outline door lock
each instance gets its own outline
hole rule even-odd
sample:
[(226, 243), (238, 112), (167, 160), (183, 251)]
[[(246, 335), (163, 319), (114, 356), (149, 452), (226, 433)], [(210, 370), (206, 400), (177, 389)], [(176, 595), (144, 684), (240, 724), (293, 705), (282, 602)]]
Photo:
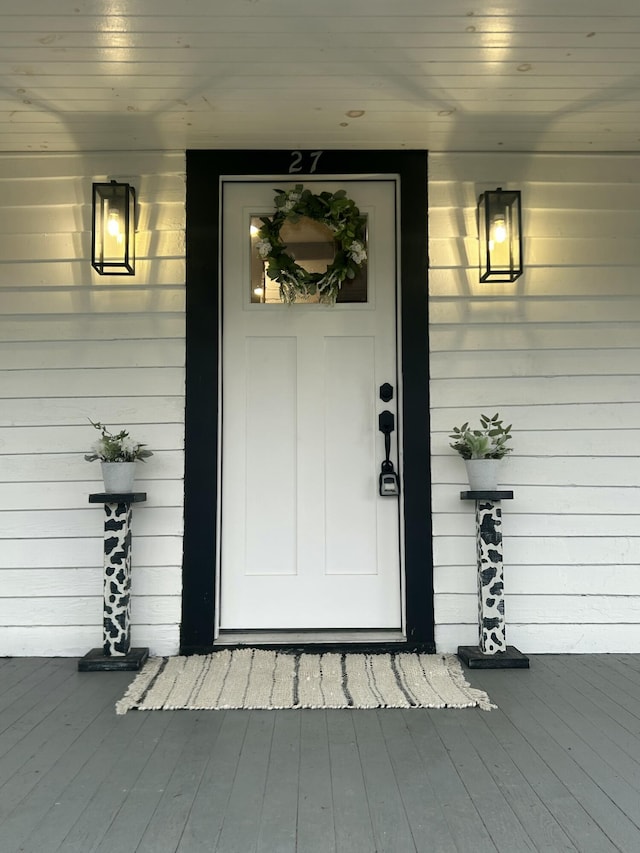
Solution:
[(393, 397), (393, 387), (390, 383), (386, 382), (381, 385), (379, 389), (379, 393), (380, 399), (384, 402), (389, 402)]
[(385, 410), (379, 414), (379, 431), (383, 433), (385, 444), (385, 459), (381, 465), (381, 471), (379, 477), (379, 492), (380, 496), (398, 496), (400, 493), (400, 486), (398, 474), (395, 472), (393, 464), (390, 460), (391, 434), (395, 428), (395, 418), (392, 412)]

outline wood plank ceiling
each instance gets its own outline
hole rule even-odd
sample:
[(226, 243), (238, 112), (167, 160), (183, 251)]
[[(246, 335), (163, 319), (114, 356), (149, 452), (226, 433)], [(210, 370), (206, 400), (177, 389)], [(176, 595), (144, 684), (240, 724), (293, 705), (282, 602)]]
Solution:
[(461, 0), (152, 0), (4, 0), (0, 9), (0, 151), (78, 151), (127, 149), (355, 147), (501, 151), (637, 151), (640, 147), (640, 3), (636, 0), (506, 0), (500, 3)]

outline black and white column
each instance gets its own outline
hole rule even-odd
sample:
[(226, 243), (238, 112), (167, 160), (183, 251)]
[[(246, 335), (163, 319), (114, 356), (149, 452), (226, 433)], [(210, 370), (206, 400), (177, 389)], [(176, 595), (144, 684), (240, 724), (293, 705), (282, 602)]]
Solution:
[(132, 511), (131, 504), (126, 502), (104, 503), (105, 516), (104, 525), (104, 587), (103, 618), (103, 655), (126, 655), (130, 652), (131, 566), (131, 529)]
[(478, 615), (479, 642), (477, 646), (458, 646), (458, 656), (469, 668), (529, 668), (529, 659), (514, 647), (507, 645), (504, 594), (505, 590), (502, 539), (502, 517), (501, 500), (513, 498), (513, 491), (469, 491), (460, 493), (461, 500), (475, 500), (477, 571)]
[(104, 503), (103, 614), (103, 643), (101, 648), (94, 648), (78, 661), (79, 671), (112, 670), (138, 670), (147, 659), (149, 652), (148, 648), (131, 648), (131, 551), (132, 529), (132, 503), (146, 501), (146, 493), (129, 493), (117, 494), (102, 493), (89, 495), (89, 503)]
[(500, 501), (482, 501), (476, 501), (476, 528), (478, 603), (479, 647), (482, 654), (493, 654), (506, 651), (507, 646), (506, 641), (504, 591), (504, 579), (501, 520), (502, 516)]

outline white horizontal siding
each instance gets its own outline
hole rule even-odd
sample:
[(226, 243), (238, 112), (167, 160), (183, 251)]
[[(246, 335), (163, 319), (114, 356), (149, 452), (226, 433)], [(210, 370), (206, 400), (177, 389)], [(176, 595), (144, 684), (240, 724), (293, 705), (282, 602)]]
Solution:
[[(78, 648), (88, 650), (96, 646), (96, 625), (30, 625), (25, 627), (8, 626), (2, 628), (3, 644), (12, 649), (15, 656), (31, 656), (40, 654), (62, 656), (79, 656)], [(135, 646), (155, 649), (156, 654), (168, 654), (179, 645), (179, 625), (136, 624), (134, 638)], [(43, 652), (34, 652), (34, 648), (46, 650)], [(100, 633), (98, 642), (102, 641)], [(51, 607), (56, 603), (52, 600)]]
[[(571, 624), (560, 624), (550, 622), (546, 624), (519, 624), (507, 616), (508, 620), (508, 642), (521, 650), (525, 650), (529, 653), (556, 653), (560, 650), (564, 653), (586, 654), (591, 653), (602, 653), (603, 649), (611, 653), (637, 653), (638, 648), (637, 631), (637, 623)], [(436, 643), (439, 649), (456, 649), (458, 645), (478, 645), (478, 630), (476, 625), (457, 624), (436, 624)]]
[[(105, 513), (101, 506), (91, 504), (87, 508), (67, 510), (35, 510), (6, 512), (3, 532), (15, 539), (28, 540), (31, 545), (38, 539), (45, 539), (57, 537), (61, 539), (90, 537), (98, 526), (101, 531)], [(136, 529), (140, 536), (161, 537), (165, 535), (182, 534), (182, 507), (154, 507), (136, 506), (134, 513)], [(97, 486), (96, 491), (103, 491), (101, 481)]]
[[(72, 596), (57, 596), (53, 598), (17, 597), (10, 600), (6, 598), (0, 599), (0, 620), (9, 627), (27, 627), (33, 625), (47, 626), (68, 625), (93, 625), (95, 612), (102, 614), (102, 594), (89, 597), (76, 594)], [(171, 625), (179, 621), (181, 602), (180, 596), (167, 596), (141, 595), (132, 587), (131, 624), (162, 625)]]
[[(148, 493), (148, 501), (133, 508), (133, 579), (132, 640), (137, 645), (149, 645), (153, 653), (176, 653), (179, 638), (183, 517), (184, 423), (184, 154), (138, 153), (67, 155), (0, 155), (0, 520), (0, 654), (80, 655), (102, 642), (102, 537), (104, 512), (101, 505), (88, 505), (88, 494), (103, 490), (98, 462), (89, 464), (82, 457), (97, 436), (87, 419), (99, 420), (117, 429), (124, 427), (153, 450), (155, 455), (138, 467), (136, 487)], [(137, 188), (140, 212), (136, 240), (136, 275), (132, 277), (100, 277), (90, 267), (91, 182), (112, 177), (129, 180)]]
[[(6, 456), (3, 461), (4, 468), (3, 475), (7, 482), (58, 482), (72, 478), (88, 491), (101, 491), (95, 487), (102, 484), (100, 468), (97, 462), (88, 467), (85, 462), (82, 466), (73, 454), (20, 454)], [(148, 460), (143, 468), (139, 465), (137, 484), (142, 485), (147, 481), (162, 479), (182, 479), (184, 467), (183, 449), (166, 452), (162, 451), (154, 452), (153, 460)]]
[[(466, 481), (462, 461), (448, 446), (452, 426), (498, 411), (514, 426), (513, 453), (505, 463), (502, 486), (514, 489), (514, 500), (503, 503), (507, 640), (527, 652), (640, 652), (640, 350), (640, 229), (640, 156), (498, 155), (457, 153), (430, 156), (430, 272), (432, 461), (436, 628), (437, 647), (446, 652), (477, 641), (474, 505), (458, 500)], [(480, 191), (498, 186), (522, 190), (525, 273), (515, 284), (478, 284), (475, 207)]]
[[(102, 566), (102, 537), (100, 529), (99, 534), (84, 538), (74, 537), (69, 538), (57, 537), (46, 539), (39, 539), (31, 545), (28, 540), (20, 539), (2, 540), (3, 556), (3, 567), (20, 570), (33, 569), (66, 569), (70, 567), (80, 567)], [(132, 549), (135, 556), (135, 567), (154, 567), (171, 569), (181, 565), (182, 549), (182, 537), (180, 533), (162, 536), (137, 536), (134, 529)]]
[[(430, 156), (432, 450), (437, 643), (445, 651), (476, 640), (473, 507), (458, 501), (465, 484), (462, 463), (448, 447), (449, 428), (482, 412), (499, 410), (515, 425), (514, 453), (505, 467), (505, 485), (514, 488), (515, 500), (504, 505), (508, 640), (526, 651), (639, 651), (640, 465), (637, 449), (640, 426), (640, 371), (637, 221), (640, 210), (639, 156), (594, 156), (438, 154)], [(129, 428), (156, 453), (139, 471), (138, 486), (149, 493), (148, 503), (134, 508), (134, 641), (159, 653), (173, 653), (178, 646), (182, 525), (184, 413), (184, 166), (182, 154), (130, 154), (0, 156), (0, 379), (0, 654), (82, 654), (101, 640), (101, 508), (88, 505), (86, 495), (101, 488), (98, 466), (82, 459), (94, 436), (87, 417)], [(134, 279), (99, 278), (88, 265), (90, 182), (112, 175), (128, 175), (138, 188), (141, 207), (140, 259)], [(475, 203), (481, 189), (502, 185), (523, 189), (526, 273), (515, 285), (478, 285), (476, 272)]]
[[(27, 577), (31, 599), (43, 598), (48, 601), (52, 598), (64, 598), (66, 590), (72, 588), (77, 597), (101, 597), (103, 580), (101, 565), (97, 564), (89, 567), (32, 569), (0, 569), (0, 583), (6, 596), (17, 599), (24, 597), (24, 584)], [(179, 568), (172, 568), (142, 565), (136, 560), (135, 572), (132, 581), (134, 595), (139, 596), (171, 597), (175, 594), (176, 584), (176, 575), (180, 573)], [(99, 547), (95, 551), (99, 555)]]

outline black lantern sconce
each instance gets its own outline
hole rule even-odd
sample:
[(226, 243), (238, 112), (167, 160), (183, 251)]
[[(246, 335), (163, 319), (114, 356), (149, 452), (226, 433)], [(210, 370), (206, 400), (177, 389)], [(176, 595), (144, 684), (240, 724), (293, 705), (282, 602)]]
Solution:
[(498, 189), (482, 193), (478, 201), (478, 220), (480, 263), (480, 282), (513, 282), (523, 274), (521, 202), (521, 192)]
[(92, 265), (100, 275), (135, 275), (135, 214), (136, 196), (134, 187), (127, 183), (119, 183), (113, 180), (108, 183), (93, 183), (92, 235)]

